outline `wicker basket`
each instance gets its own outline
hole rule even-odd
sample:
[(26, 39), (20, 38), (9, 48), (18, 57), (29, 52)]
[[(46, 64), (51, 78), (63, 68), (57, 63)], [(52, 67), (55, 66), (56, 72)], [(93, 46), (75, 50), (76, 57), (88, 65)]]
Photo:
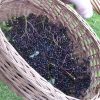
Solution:
[(92, 6), (93, 4), (93, 8), (99, 15), (100, 13), (100, 0), (91, 0)]
[[(96, 100), (96, 98), (99, 98), (100, 94), (100, 77), (97, 77), (97, 74), (100, 73), (100, 49), (99, 40), (96, 36), (94, 32), (92, 30), (82, 18), (71, 8), (67, 5), (58, 0), (10, 0), (0, 0), (0, 21), (4, 21), (7, 20), (13, 16), (19, 16), (23, 15), (27, 16), (29, 13), (33, 13), (37, 15), (42, 14), (40, 13), (47, 15), (51, 21), (56, 22), (60, 21), (63, 25), (68, 27), (71, 32), (70, 36), (72, 37), (73, 41), (77, 42), (76, 43), (79, 47), (76, 53), (77, 53), (81, 56), (82, 56), (86, 55), (91, 57), (91, 69), (92, 75), (91, 79), (92, 79), (91, 85), (87, 91), (87, 93), (86, 97), (82, 98), (82, 100), (91, 100), (91, 98), (93, 98), (92, 100)], [(27, 63), (17, 52), (13, 47), (7, 40), (4, 35), (2, 31), (0, 29), (0, 79), (8, 84), (11, 88), (14, 91), (19, 95), (23, 96), (24, 100), (78, 100), (74, 98), (66, 95), (57, 89), (55, 88), (37, 73), (34, 69), (30, 67)]]

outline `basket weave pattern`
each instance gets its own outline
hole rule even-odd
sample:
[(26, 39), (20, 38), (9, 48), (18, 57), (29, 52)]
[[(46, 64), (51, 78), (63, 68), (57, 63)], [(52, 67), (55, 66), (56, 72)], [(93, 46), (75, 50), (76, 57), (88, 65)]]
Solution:
[[(87, 90), (87, 94), (84, 100), (89, 100), (94, 97), (94, 99), (98, 97), (94, 95), (96, 95), (100, 96), (100, 77), (95, 76), (100, 72), (100, 49), (99, 40), (96, 36), (92, 30), (80, 16), (68, 6), (64, 7), (66, 6), (61, 2), (58, 0), (11, 0), (1, 0), (0, 11), (0, 21), (4, 21), (7, 20), (13, 16), (19, 16), (23, 15), (27, 16), (29, 13), (33, 13), (37, 15), (42, 14), (47, 15), (51, 21), (53, 21), (55, 23), (60, 21), (63, 25), (68, 27), (71, 32), (70, 36), (76, 44), (76, 47), (78, 44), (78, 48), (77, 48), (75, 53), (79, 55), (81, 57), (86, 55), (91, 57), (91, 69), (92, 75), (91, 80), (92, 80), (90, 88)], [(15, 89), (15, 91), (23, 96), (25, 100), (41, 100), (39, 99), (46, 100), (78, 100), (76, 99), (66, 95), (55, 88), (37, 73), (34, 69), (30, 67), (27, 63), (17, 52), (7, 40), (4, 35), (2, 31), (0, 29), (0, 73), (2, 73), (7, 79), (8, 80), (7, 83), (12, 85)]]
[(92, 4), (95, 11), (99, 14), (100, 14), (100, 0), (91, 0), (91, 4)]

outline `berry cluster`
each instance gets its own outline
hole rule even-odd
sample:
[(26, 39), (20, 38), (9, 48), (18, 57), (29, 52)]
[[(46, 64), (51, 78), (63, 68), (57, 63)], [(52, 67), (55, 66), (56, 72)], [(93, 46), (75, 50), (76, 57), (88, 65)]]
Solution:
[[(47, 16), (40, 15), (38, 16), (31, 14), (27, 17), (23, 16), (17, 18), (13, 18), (13, 19), (8, 21), (7, 24), (8, 26), (12, 27), (11, 30), (6, 33), (10, 35), (11, 39), (9, 40), (11, 43), (24, 59), (41, 75), (57, 88), (59, 89), (68, 95), (70, 95), (79, 98), (85, 96), (85, 93), (89, 86), (90, 86), (91, 78), (91, 72), (89, 68), (90, 64), (90, 61), (88, 57), (82, 58), (77, 57), (73, 56), (74, 50), (74, 44), (72, 40), (68, 37), (69, 32), (68, 28), (63, 26), (61, 23), (57, 23), (55, 24), (50, 21), (49, 20)], [(81, 59), (81, 63), (79, 63), (80, 61)]]

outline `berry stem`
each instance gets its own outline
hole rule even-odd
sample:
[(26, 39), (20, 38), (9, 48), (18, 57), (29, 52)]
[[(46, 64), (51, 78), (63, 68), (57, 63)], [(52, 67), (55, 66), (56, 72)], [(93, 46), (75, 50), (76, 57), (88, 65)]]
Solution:
[(62, 70), (74, 80), (76, 80), (76, 78), (71, 74), (62, 67), (61, 68)]
[(76, 80), (76, 78), (71, 74), (63, 68), (63, 63), (64, 65), (67, 55), (67, 53), (63, 61), (62, 66), (60, 66), (61, 69), (74, 80)]

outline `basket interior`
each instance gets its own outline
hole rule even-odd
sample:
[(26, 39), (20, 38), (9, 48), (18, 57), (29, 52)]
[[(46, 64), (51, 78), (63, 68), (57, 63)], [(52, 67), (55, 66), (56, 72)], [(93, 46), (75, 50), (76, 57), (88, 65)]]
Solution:
[[(37, 15), (44, 14), (42, 15), (47, 15), (50, 20), (55, 23), (60, 22), (65, 26), (67, 26), (69, 29), (71, 33), (69, 35), (73, 40), (75, 43), (76, 50), (75, 54), (77, 54), (81, 57), (82, 57), (86, 56), (91, 57), (91, 66), (92, 76), (91, 78), (92, 80), (90, 88), (88, 89), (86, 98), (90, 98), (94, 96), (99, 90), (99, 88), (97, 92), (97, 87), (99, 83), (100, 85), (100, 78), (96, 76), (99, 72), (100, 74), (100, 50), (98, 40), (94, 34), (86, 23), (84, 23), (84, 20), (79, 17), (76, 12), (74, 12), (69, 6), (64, 7), (66, 6), (58, 0), (54, 0), (50, 1), (46, 0), (41, 0), (27, 1), (15, 1), (11, 0), (10, 2), (2, 2), (0, 9), (1, 14), (0, 15), (0, 21), (4, 21), (9, 19), (13, 16), (19, 16), (24, 15), (26, 16), (30, 14), (28, 13), (33, 13)], [(0, 40), (1, 42), (3, 47), (2, 46), (1, 52), (6, 52), (7, 54), (8, 55), (6, 55), (3, 53), (2, 54), (2, 61), (8, 65), (6, 66), (10, 65), (6, 62), (10, 62), (10, 64), (15, 65), (15, 62), (13, 61), (16, 61), (16, 65), (19, 66), (18, 64), (20, 63), (22, 65), (16, 70), (20, 70), (21, 73), (23, 73), (23, 75), (16, 74), (20, 77), (27, 73), (26, 75), (29, 73), (30, 76), (34, 77), (31, 71), (31, 67), (30, 70), (27, 63), (22, 59), (18, 53), (14, 51), (14, 50), (8, 42), (3, 34), (2, 33), (0, 37), (3, 38)], [(11, 79), (14, 83), (13, 76), (15, 75), (11, 75), (9, 74), (11, 78)], [(8, 56), (13, 57), (13, 60), (8, 58)], [(3, 71), (4, 74), (3, 68), (0, 69)], [(39, 84), (42, 85), (44, 86), (43, 83)], [(18, 89), (23, 92), (21, 89), (21, 88)], [(23, 65), (28, 67), (23, 67)], [(10, 51), (11, 54), (8, 54)], [(38, 73), (37, 75), (36, 77), (38, 77)], [(21, 79), (19, 78), (19, 80), (23, 80)], [(11, 56), (14, 55), (15, 53), (15, 56)], [(32, 72), (36, 73), (35, 71)], [(5, 77), (9, 78), (8, 76)], [(3, 49), (4, 46), (5, 49)], [(20, 61), (21, 59), (22, 61), (22, 62)], [(28, 72), (25, 71), (28, 70)], [(17, 86), (19, 87), (18, 84)], [(43, 90), (42, 88), (41, 91)], [(13, 53), (11, 53), (12, 51)], [(43, 78), (42, 80), (44, 80)], [(27, 82), (26, 84), (28, 84)], [(25, 94), (27, 94), (26, 92)], [(10, 50), (11, 49), (13, 50)]]

